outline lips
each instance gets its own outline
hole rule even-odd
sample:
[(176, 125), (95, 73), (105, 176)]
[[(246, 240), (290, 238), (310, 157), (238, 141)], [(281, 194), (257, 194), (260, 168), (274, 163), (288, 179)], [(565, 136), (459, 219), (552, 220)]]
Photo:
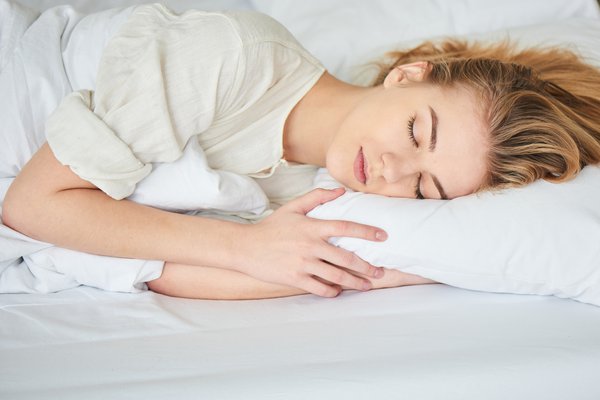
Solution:
[(356, 178), (360, 183), (365, 184), (367, 180), (366, 167), (366, 163), (363, 152), (361, 147), (355, 159), (354, 164), (354, 174)]

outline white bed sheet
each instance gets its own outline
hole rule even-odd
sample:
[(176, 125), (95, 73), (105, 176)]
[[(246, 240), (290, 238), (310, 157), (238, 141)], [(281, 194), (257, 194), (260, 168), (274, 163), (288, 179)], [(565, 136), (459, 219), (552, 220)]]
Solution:
[(175, 299), (148, 292), (141, 294), (117, 294), (84, 287), (50, 295), (0, 295), (0, 398), (5, 399), (351, 399), (438, 399), (482, 400), (558, 399), (597, 400), (600, 396), (600, 308), (551, 297), (491, 294), (456, 289), (441, 285), (376, 290), (368, 293), (347, 292), (335, 299), (322, 299), (311, 295), (269, 300), (229, 302)]

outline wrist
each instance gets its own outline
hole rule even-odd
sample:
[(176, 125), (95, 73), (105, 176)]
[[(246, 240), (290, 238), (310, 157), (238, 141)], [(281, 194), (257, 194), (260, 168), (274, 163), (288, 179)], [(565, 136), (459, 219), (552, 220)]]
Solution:
[(249, 253), (250, 248), (247, 246), (253, 246), (250, 242), (252, 237), (252, 224), (246, 224), (234, 222), (226, 222), (228, 228), (223, 230), (220, 239), (221, 244), (222, 242), (221, 251), (214, 252), (213, 257), (216, 259), (212, 265), (222, 268), (239, 271), (240, 272), (246, 272), (248, 261), (251, 256)]

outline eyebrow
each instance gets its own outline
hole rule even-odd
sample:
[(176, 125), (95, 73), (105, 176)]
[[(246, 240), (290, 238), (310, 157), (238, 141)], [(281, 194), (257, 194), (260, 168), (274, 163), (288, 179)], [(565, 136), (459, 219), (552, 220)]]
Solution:
[(433, 181), (440, 194), (441, 199), (446, 200), (448, 200), (448, 198), (441, 184), (435, 175), (431, 175)]
[[(431, 131), (430, 138), (429, 151), (431, 152), (435, 151), (436, 146), (437, 142), (437, 134), (438, 118), (436, 112), (430, 105), (429, 107), (431, 118)], [(431, 174), (432, 179), (440, 195), (441, 199), (447, 200), (448, 198), (441, 184), (435, 175)]]
[(438, 120), (436, 112), (435, 112), (431, 106), (429, 106), (430, 113), (431, 117), (431, 133), (430, 138), (429, 151), (432, 152), (435, 150), (437, 142), (437, 130)]

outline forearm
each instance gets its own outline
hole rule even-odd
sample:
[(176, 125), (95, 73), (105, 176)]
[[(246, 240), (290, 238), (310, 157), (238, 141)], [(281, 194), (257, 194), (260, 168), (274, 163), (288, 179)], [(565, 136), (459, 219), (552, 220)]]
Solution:
[[(196, 265), (208, 264), (217, 266), (236, 265), (231, 255), (235, 254), (235, 238), (240, 236), (243, 227), (239, 224), (166, 212), (127, 201), (116, 201), (77, 177), (68, 167), (59, 165), (46, 145), (28, 164), (14, 182), (6, 196), (4, 206), (4, 223), (33, 238), (67, 248), (96, 254), (132, 258), (169, 260)], [(29, 175), (32, 169), (37, 174), (34, 178)]]
[[(174, 297), (220, 300), (239, 300), (262, 299), (291, 296), (303, 294), (307, 292), (292, 287), (265, 282), (236, 271), (219, 268), (196, 266), (167, 262), (160, 278), (147, 283), (150, 289), (158, 293)], [(416, 275), (407, 274), (397, 270), (386, 269), (383, 277), (371, 280), (374, 289), (433, 283), (435, 282)]]
[(166, 262), (160, 278), (147, 283), (150, 289), (155, 292), (174, 297), (220, 300), (242, 300), (261, 299), (292, 296), (307, 293), (297, 288), (265, 282), (236, 271), (219, 268), (195, 266)]

